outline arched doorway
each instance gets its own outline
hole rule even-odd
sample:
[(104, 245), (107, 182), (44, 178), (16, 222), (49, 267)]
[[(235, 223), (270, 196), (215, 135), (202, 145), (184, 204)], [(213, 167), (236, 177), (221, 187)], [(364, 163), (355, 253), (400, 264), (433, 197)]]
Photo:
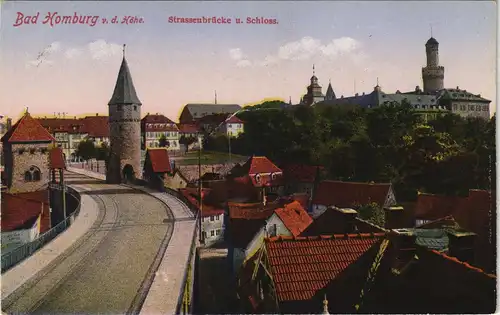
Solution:
[(123, 178), (123, 179), (125, 182), (129, 182), (133, 180), (135, 177), (135, 173), (133, 168), (130, 164), (126, 164), (128, 165), (125, 165), (122, 172)]

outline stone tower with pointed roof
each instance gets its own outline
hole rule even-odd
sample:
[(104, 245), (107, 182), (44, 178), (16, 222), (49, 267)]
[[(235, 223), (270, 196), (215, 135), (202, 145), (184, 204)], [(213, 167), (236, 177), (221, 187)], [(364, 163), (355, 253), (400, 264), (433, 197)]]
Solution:
[(427, 63), (426, 67), (422, 67), (422, 75), (424, 91), (426, 93), (434, 93), (443, 89), (444, 87), (444, 67), (439, 65), (439, 43), (435, 38), (431, 37), (427, 42), (425, 46), (426, 48)]
[(109, 108), (110, 150), (110, 155), (107, 166), (106, 181), (109, 183), (121, 183), (134, 177), (141, 178), (142, 172), (140, 163), (141, 159), (140, 123), (141, 119), (141, 103), (137, 96), (130, 71), (125, 56), (125, 44), (124, 47), (123, 58), (113, 94), (108, 104)]

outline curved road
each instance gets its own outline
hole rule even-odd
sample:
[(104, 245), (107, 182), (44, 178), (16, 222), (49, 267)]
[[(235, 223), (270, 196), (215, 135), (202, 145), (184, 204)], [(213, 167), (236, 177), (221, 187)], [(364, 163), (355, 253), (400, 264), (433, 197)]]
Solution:
[(81, 194), (89, 194), (99, 205), (99, 216), (91, 229), (76, 243), (42, 271), (2, 302), (3, 310), (9, 313), (55, 314), (60, 313), (70, 314), (123, 313), (138, 313), (143, 302), (173, 231), (173, 215), (166, 205), (157, 199), (138, 190), (118, 185), (108, 185), (100, 181), (72, 173), (68, 173), (67, 182), (78, 190), (86, 190)]

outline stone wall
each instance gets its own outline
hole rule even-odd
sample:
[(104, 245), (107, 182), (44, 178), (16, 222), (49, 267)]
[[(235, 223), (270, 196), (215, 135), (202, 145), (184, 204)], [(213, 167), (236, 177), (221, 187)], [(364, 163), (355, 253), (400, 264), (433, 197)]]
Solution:
[[(35, 191), (47, 186), (50, 179), (49, 156), (48, 143), (43, 143), (39, 144), (12, 144), (12, 169), (9, 192), (16, 193)], [(40, 181), (25, 181), (25, 172), (29, 170), (33, 166), (40, 170)], [(21, 155), (20, 150), (25, 150)]]

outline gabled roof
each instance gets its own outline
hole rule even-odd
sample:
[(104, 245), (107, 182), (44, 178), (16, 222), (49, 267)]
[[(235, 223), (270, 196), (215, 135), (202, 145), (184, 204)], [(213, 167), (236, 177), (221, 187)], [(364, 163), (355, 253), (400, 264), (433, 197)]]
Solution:
[(49, 165), (51, 169), (66, 169), (66, 167), (62, 150), (60, 147), (55, 147), (50, 150), (49, 155)]
[(345, 207), (354, 207), (358, 205), (363, 205), (375, 202), (380, 206), (384, 206), (387, 197), (391, 189), (391, 183), (369, 183), (349, 182), (326, 180), (321, 182), (320, 182), (313, 197), (313, 204), (328, 206)]
[(124, 55), (122, 62), (118, 75), (114, 91), (110, 101), (109, 101), (108, 105), (143, 105), (138, 98), (135, 89), (127, 62)]
[(194, 119), (198, 119), (204, 116), (215, 114), (219, 114), (223, 113), (232, 114), (236, 112), (241, 109), (241, 106), (236, 104), (188, 104), (184, 106), (184, 110), (188, 110)]
[(192, 124), (178, 124), (177, 126), (179, 130), (180, 133), (197, 133), (199, 132), (199, 128), (196, 125)]
[(11, 128), (1, 139), (2, 142), (16, 143), (17, 142), (52, 142), (56, 140), (36, 119), (32, 118), (30, 114), (26, 112), (23, 117), (14, 124)]
[(167, 117), (162, 114), (157, 113), (155, 114), (149, 114), (149, 113), (141, 119), (141, 122), (144, 123), (159, 123), (170, 124), (174, 124), (174, 122)]
[(44, 232), (50, 228), (48, 217), (49, 202), (48, 191), (46, 190), (31, 192), (14, 194), (6, 193), (2, 193), (1, 206), (2, 211), (1, 224), (1, 231), (6, 232), (23, 229), (31, 228), (42, 212), (42, 206), (46, 213), (43, 214), (41, 224), (41, 232)]
[[(202, 189), (202, 201), (203, 205), (202, 210), (202, 217), (207, 217), (215, 215), (223, 215), (225, 212), (222, 206), (215, 205), (206, 199), (210, 199), (210, 195), (212, 194), (212, 189)], [(184, 188), (178, 190), (184, 198), (193, 206), (199, 211), (200, 207), (198, 188)]]
[(383, 237), (385, 233), (375, 234), (357, 234), (311, 237), (274, 237), (265, 239), (265, 245), (268, 261), (278, 300), (283, 301), (294, 301), (311, 299), (319, 290), (325, 287), (351, 265), (355, 262)]
[(149, 160), (152, 166), (153, 172), (158, 173), (163, 173), (172, 172), (168, 152), (166, 148), (148, 148), (146, 155), (146, 159), (145, 161)]
[(247, 160), (247, 162), (242, 165), (239, 171), (249, 175), (253, 175), (267, 173), (282, 173), (282, 170), (279, 168), (265, 156), (253, 156)]
[(299, 236), (313, 221), (312, 219), (304, 209), (298, 201), (294, 201), (286, 205), (282, 208), (275, 209), (275, 214), (278, 216), (285, 226), (292, 234), (294, 236)]
[(227, 124), (232, 123), (230, 124), (237, 123), (241, 123), (239, 124), (243, 123), (243, 121), (234, 115), (232, 115), (232, 116), (228, 118), (225, 122)]

